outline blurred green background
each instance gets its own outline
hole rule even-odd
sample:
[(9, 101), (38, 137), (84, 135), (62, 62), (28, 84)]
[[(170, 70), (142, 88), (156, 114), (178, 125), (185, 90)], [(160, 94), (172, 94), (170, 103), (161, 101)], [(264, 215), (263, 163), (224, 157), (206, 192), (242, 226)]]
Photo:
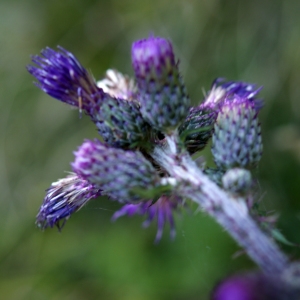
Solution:
[[(216, 282), (228, 274), (256, 267), (245, 255), (232, 258), (239, 249), (231, 238), (211, 218), (199, 211), (192, 213), (184, 212), (177, 220), (177, 236), (175, 242), (170, 242), (167, 229), (162, 240), (157, 246), (153, 244), (156, 231), (155, 223), (147, 230), (141, 229), (142, 217), (122, 218), (115, 223), (110, 222), (111, 215), (121, 206), (100, 197), (69, 219), (61, 234), (55, 228), (42, 232), (35, 227), (35, 217), (44, 196), (44, 190), (54, 181), (65, 176), (65, 171), (69, 171), (74, 151), (85, 138), (97, 137), (97, 132), (87, 116), (79, 119), (78, 112), (46, 95), (32, 84), (33, 80), (24, 67), (30, 63), (30, 55), (39, 53), (43, 47), (60, 45), (74, 53), (84, 66), (91, 70), (96, 78), (101, 78), (107, 68), (115, 68), (132, 76), (130, 56), (131, 43), (152, 33), (172, 39), (191, 98), (197, 104), (203, 97), (203, 89), (208, 90), (214, 77), (225, 77), (232, 80), (244, 80), (265, 86), (261, 94), (266, 103), (261, 115), (265, 151), (257, 174), (260, 179), (260, 197), (264, 208), (281, 213), (278, 226), (290, 241), (300, 244), (300, 40), (300, 1), (258, 0), (246, 1), (194, 0), (111, 0), (51, 0), (47, 1), (31, 0), (0, 0), (0, 122), (1, 126), (0, 173), (1, 200), (0, 205), (0, 283), (1, 299), (128, 299), (132, 300), (167, 299), (208, 299), (210, 291)], [(300, 258), (299, 248), (283, 247), (295, 259)]]

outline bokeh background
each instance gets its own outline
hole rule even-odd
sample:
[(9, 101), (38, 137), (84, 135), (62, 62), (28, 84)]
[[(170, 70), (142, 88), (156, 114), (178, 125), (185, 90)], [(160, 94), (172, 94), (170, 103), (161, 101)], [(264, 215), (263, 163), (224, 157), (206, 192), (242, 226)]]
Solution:
[[(69, 171), (74, 151), (84, 139), (97, 137), (97, 132), (87, 116), (80, 119), (78, 112), (44, 94), (32, 84), (33, 80), (24, 67), (30, 63), (30, 55), (39, 53), (43, 47), (61, 45), (74, 53), (84, 66), (91, 70), (96, 78), (101, 78), (106, 69), (113, 67), (132, 76), (130, 50), (132, 41), (154, 34), (170, 38), (173, 42), (189, 92), (195, 104), (203, 99), (203, 90), (208, 90), (215, 77), (225, 77), (232, 80), (244, 80), (264, 86), (261, 96), (265, 99), (265, 106), (260, 114), (263, 128), (264, 154), (257, 173), (260, 183), (259, 197), (264, 208), (280, 214), (278, 227), (289, 240), (300, 244), (300, 17), (300, 0), (254, 0), (250, 1), (192, 0), (48, 0), (0, 0), (0, 187), (1, 191), (0, 214), (0, 283), (1, 299), (63, 299), (67, 300), (86, 299), (122, 299), (126, 300), (175, 299), (207, 299), (215, 283), (230, 273), (256, 268), (244, 254), (234, 258), (234, 254), (240, 250), (228, 234), (209, 217), (200, 211), (184, 212), (177, 219), (177, 236), (174, 242), (170, 242), (167, 229), (161, 242), (157, 246), (153, 243), (156, 231), (155, 223), (147, 230), (141, 229), (142, 217), (122, 218), (111, 224), (110, 217), (121, 206), (99, 197), (69, 219), (61, 234), (55, 228), (42, 232), (35, 227), (35, 217), (44, 196), (44, 190), (54, 181), (65, 176), (65, 171)], [(299, 248), (282, 246), (295, 259), (300, 258)]]

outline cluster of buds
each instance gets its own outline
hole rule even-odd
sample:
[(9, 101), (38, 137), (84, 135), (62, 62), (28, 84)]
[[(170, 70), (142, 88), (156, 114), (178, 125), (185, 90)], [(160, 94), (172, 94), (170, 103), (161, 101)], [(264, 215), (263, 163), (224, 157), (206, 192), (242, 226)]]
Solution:
[(132, 44), (132, 63), (135, 77), (133, 79), (114, 70), (108, 70), (105, 77), (97, 82), (91, 73), (87, 71), (71, 53), (59, 46), (57, 51), (49, 48), (42, 51), (40, 56), (33, 56), (34, 65), (28, 66), (28, 70), (37, 80), (37, 86), (54, 98), (84, 111), (96, 125), (102, 141), (85, 141), (75, 153), (75, 161), (71, 164), (74, 173), (52, 184), (48, 190), (37, 217), (37, 225), (42, 228), (57, 226), (61, 228), (61, 224), (90, 200), (103, 195), (126, 205), (113, 215), (113, 220), (123, 215), (142, 214), (149, 215), (146, 224), (157, 218), (158, 230), (156, 241), (160, 240), (165, 223), (169, 223), (171, 228), (171, 237), (175, 235), (173, 213), (186, 205), (186, 200), (176, 193), (176, 187), (179, 183), (151, 154), (155, 147), (166, 147), (167, 141), (172, 136), (180, 153), (186, 152), (191, 155), (202, 150), (212, 137), (212, 152), (217, 168), (202, 167), (203, 172), (230, 193), (239, 195), (248, 192), (252, 186), (251, 173), (247, 169), (255, 166), (261, 157), (262, 151), (262, 143), (257, 115), (262, 105), (262, 101), (256, 98), (260, 88), (243, 82), (227, 82), (221, 79), (215, 80), (200, 106), (191, 106), (188, 94), (179, 70), (179, 63), (175, 56), (171, 42), (166, 39), (152, 36)]
[[(124, 215), (146, 215), (145, 228), (155, 219), (158, 227), (155, 242), (160, 241), (166, 222), (170, 225), (171, 237), (175, 237), (174, 213), (187, 206), (189, 200), (194, 201), (221, 224), (262, 268), (268, 275), (288, 270), (288, 259), (273, 242), (268, 234), (262, 231), (254, 210), (252, 169), (256, 167), (262, 155), (261, 127), (257, 116), (264, 102), (256, 97), (260, 90), (256, 85), (238, 81), (215, 80), (202, 102), (196, 106), (192, 106), (185, 86), (179, 71), (179, 63), (175, 56), (171, 42), (166, 39), (153, 36), (133, 43), (131, 56), (134, 73), (134, 79), (113, 70), (108, 70), (105, 77), (97, 82), (72, 54), (60, 46), (57, 51), (49, 48), (42, 51), (40, 56), (33, 56), (33, 65), (28, 66), (28, 70), (37, 80), (36, 85), (51, 96), (82, 111), (92, 119), (102, 140), (84, 141), (75, 153), (75, 159), (71, 164), (73, 172), (52, 184), (48, 190), (37, 216), (36, 223), (42, 229), (57, 226), (60, 230), (68, 218), (91, 200), (103, 195), (124, 205), (112, 216), (113, 221)], [(243, 275), (230, 278), (217, 287), (213, 295), (214, 300), (237, 299), (297, 299), (299, 289), (294, 288), (295, 293), (286, 298), (286, 287), (299, 286), (299, 266), (287, 276)], [(215, 163), (215, 167), (208, 167), (193, 160), (192, 155), (204, 149), (212, 138), (211, 152)], [(280, 288), (272, 290), (275, 277), (280, 280)], [(263, 286), (258, 297), (257, 289)]]

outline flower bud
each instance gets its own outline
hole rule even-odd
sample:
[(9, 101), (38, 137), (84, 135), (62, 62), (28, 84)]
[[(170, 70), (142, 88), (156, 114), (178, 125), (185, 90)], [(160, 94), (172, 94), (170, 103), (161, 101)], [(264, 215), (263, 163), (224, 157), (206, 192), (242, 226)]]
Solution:
[(105, 142), (114, 147), (128, 148), (145, 141), (149, 130), (149, 125), (143, 118), (140, 112), (139, 104), (135, 101), (129, 101), (116, 98), (106, 97), (105, 101), (101, 102), (99, 106), (95, 106), (94, 110), (90, 112), (92, 119), (96, 125), (99, 133), (103, 138)]
[(253, 184), (252, 177), (250, 171), (244, 169), (238, 168), (234, 168), (226, 171), (226, 172), (222, 178), (222, 182), (224, 189), (234, 194), (238, 194), (239, 195), (247, 193), (249, 191)]
[(75, 161), (72, 163), (73, 171), (103, 191), (103, 193), (120, 202), (128, 202), (135, 203), (144, 199), (132, 192), (133, 188), (152, 189), (158, 186), (160, 182), (160, 179), (151, 163), (138, 151), (125, 151), (121, 149), (113, 148), (109, 147), (98, 141), (90, 141), (86, 140), (79, 148), (77, 152), (75, 152)]
[(190, 154), (192, 154), (203, 149), (211, 137), (213, 133), (213, 125), (217, 117), (217, 112), (213, 110), (208, 106), (202, 104), (198, 106), (190, 108), (190, 110), (185, 120), (180, 126), (178, 130), (180, 136), (183, 140), (186, 147)]
[(212, 152), (216, 165), (220, 168), (228, 169), (234, 167), (240, 167), (249, 168), (257, 165), (262, 155), (262, 149), (261, 128), (257, 116), (257, 112), (253, 103), (246, 99), (235, 97), (235, 99), (231, 99), (225, 102), (220, 109), (214, 128), (214, 132), (212, 140)]
[(190, 102), (186, 89), (178, 70), (178, 64), (175, 59), (171, 42), (165, 39), (158, 37), (151, 37), (149, 38), (135, 42), (132, 47), (132, 62), (138, 87), (139, 95), (139, 100), (141, 104), (141, 111), (144, 118), (156, 129), (166, 133), (175, 129), (183, 121), (187, 114)]

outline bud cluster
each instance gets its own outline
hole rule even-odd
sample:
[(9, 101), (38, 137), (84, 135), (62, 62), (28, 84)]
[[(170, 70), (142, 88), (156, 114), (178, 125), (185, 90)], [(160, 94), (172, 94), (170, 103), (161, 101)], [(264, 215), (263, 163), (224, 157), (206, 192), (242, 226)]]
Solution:
[[(171, 239), (175, 237), (174, 213), (185, 207), (188, 200), (194, 201), (213, 217), (231, 234), (250, 256), (269, 276), (263, 273), (243, 274), (229, 278), (218, 285), (211, 296), (214, 300), (237, 299), (299, 299), (299, 264), (290, 265), (288, 259), (271, 240), (266, 231), (262, 231), (261, 214), (253, 197), (254, 181), (251, 171), (261, 159), (263, 146), (258, 115), (263, 103), (257, 96), (261, 88), (245, 82), (216, 79), (200, 104), (193, 107), (179, 71), (179, 64), (169, 40), (153, 36), (133, 43), (131, 54), (134, 79), (113, 70), (108, 70), (104, 78), (97, 82), (72, 54), (60, 46), (57, 51), (49, 48), (42, 51), (40, 56), (32, 56), (33, 65), (27, 69), (38, 81), (37, 86), (54, 98), (83, 110), (93, 121), (102, 139), (93, 141), (87, 140), (76, 150), (74, 161), (71, 165), (74, 172), (50, 185), (36, 219), (37, 225), (43, 229), (56, 226), (61, 229), (68, 218), (91, 200), (103, 195), (124, 205), (113, 216), (113, 221), (124, 215), (146, 215), (145, 228), (155, 219), (158, 227), (155, 242), (160, 241), (165, 224), (169, 223)], [(198, 165), (191, 156), (205, 148), (212, 137), (211, 150), (215, 166), (207, 167), (200, 156)]]
[(133, 79), (115, 70), (108, 70), (104, 78), (96, 82), (94, 78), (71, 53), (59, 46), (58, 51), (48, 48), (41, 52), (41, 56), (33, 56), (34, 66), (29, 66), (28, 70), (38, 81), (37, 85), (49, 95), (84, 111), (94, 123), (103, 141), (85, 141), (75, 153), (75, 159), (71, 166), (75, 173), (52, 184), (47, 193), (37, 218), (37, 222), (42, 229), (57, 224), (79, 209), (91, 199), (100, 195), (105, 195), (126, 205), (114, 216), (114, 220), (122, 215), (141, 214), (148, 215), (147, 225), (152, 219), (157, 219), (158, 225), (157, 241), (160, 239), (163, 227), (166, 222), (170, 223), (172, 237), (174, 232), (173, 212), (184, 205), (185, 200), (176, 193), (179, 183), (152, 154), (156, 146), (167, 151), (168, 140), (176, 141), (174, 149), (179, 153), (193, 154), (203, 150), (212, 137), (212, 153), (217, 167), (211, 168), (202, 167), (203, 172), (213, 181), (230, 193), (240, 195), (249, 191), (252, 186), (251, 172), (242, 169), (255, 166), (261, 157), (262, 147), (259, 122), (257, 116), (262, 103), (256, 97), (260, 89), (254, 85), (243, 82), (226, 81), (222, 79), (215, 80), (202, 103), (194, 107), (190, 105), (190, 100), (179, 70), (179, 64), (170, 41), (163, 38), (152, 36), (135, 42), (132, 46), (131, 57), (135, 77)]

